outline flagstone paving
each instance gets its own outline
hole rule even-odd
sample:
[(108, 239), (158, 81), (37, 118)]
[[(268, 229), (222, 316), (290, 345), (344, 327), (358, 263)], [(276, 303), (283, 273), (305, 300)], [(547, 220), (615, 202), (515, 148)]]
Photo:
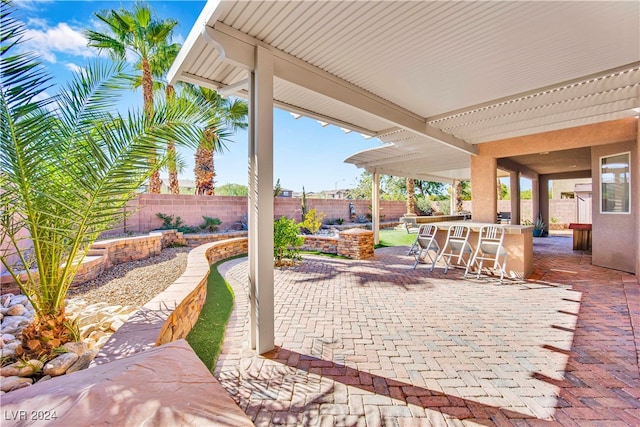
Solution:
[(571, 237), (535, 239), (534, 275), (527, 281), (499, 281), (487, 278), (465, 280), (460, 269), (451, 270), (445, 275), (440, 267), (432, 273), (424, 265), (412, 270), (413, 260), (403, 247), (377, 249), (374, 258), (359, 261), (307, 255), (301, 265), (275, 271), (275, 350), (259, 357), (249, 348), (247, 258), (224, 263), (220, 269), (235, 290), (236, 306), (229, 323), (223, 351), (214, 373), (225, 389), (257, 426), (418, 426), (471, 425), (526, 426), (549, 425), (584, 426), (640, 426), (640, 376), (638, 368), (640, 297), (637, 276), (592, 266), (589, 254), (571, 250)]

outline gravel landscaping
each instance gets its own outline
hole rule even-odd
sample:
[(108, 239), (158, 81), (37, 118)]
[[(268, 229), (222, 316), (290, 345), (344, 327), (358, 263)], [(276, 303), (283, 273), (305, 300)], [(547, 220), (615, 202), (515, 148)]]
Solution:
[(187, 257), (190, 248), (186, 247), (165, 248), (160, 255), (139, 261), (134, 261), (117, 265), (107, 270), (97, 278), (70, 289), (68, 293), (68, 298), (81, 298), (90, 303), (106, 302), (111, 305), (142, 306), (165, 289), (181, 276), (186, 269)]

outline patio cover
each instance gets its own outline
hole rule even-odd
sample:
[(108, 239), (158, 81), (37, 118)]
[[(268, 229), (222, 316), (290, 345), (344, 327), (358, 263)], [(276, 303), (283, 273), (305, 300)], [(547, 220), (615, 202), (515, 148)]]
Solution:
[[(444, 181), (469, 178), (471, 157), (478, 154), (479, 143), (636, 116), (640, 101), (640, 1), (535, 2), (359, 1), (215, 1), (208, 1), (167, 76), (171, 83), (181, 80), (250, 99), (249, 159), (249, 276), (251, 295), (252, 344), (261, 354), (274, 348), (273, 280), (273, 195), (273, 106), (380, 139), (386, 146), (352, 155), (347, 161), (374, 173), (374, 194), (380, 173)], [(378, 212), (375, 197), (372, 211)]]
[(639, 107), (640, 3), (636, 1), (568, 2), (407, 2), (245, 1), (229, 2), (209, 1), (191, 32), (169, 75), (171, 81), (182, 80), (247, 97), (247, 73), (253, 66), (253, 47), (264, 46), (274, 54), (274, 106), (381, 139), (387, 147), (358, 153), (345, 160), (372, 172), (447, 181), (470, 178), (470, 156), (477, 152), (475, 145), (483, 142), (611, 120), (637, 115), (633, 109)]

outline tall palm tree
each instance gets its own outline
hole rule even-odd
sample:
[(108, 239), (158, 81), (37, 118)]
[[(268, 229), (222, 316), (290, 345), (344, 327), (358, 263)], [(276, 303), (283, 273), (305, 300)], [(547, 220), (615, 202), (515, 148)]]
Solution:
[(415, 181), (411, 178), (406, 178), (406, 186), (407, 196), (406, 202), (407, 214), (411, 215), (415, 215)]
[[(169, 84), (166, 80), (166, 74), (174, 61), (181, 47), (179, 43), (164, 44), (157, 47), (149, 59), (149, 67), (154, 78), (153, 85), (154, 91), (163, 90), (167, 103), (175, 98), (176, 92), (174, 86)], [(167, 168), (169, 176), (169, 190), (171, 194), (179, 194), (178, 167), (179, 159), (176, 151), (174, 142), (169, 142), (167, 149)], [(142, 75), (138, 75), (134, 80), (132, 86), (135, 89), (142, 86)], [(142, 70), (142, 60), (135, 65), (140, 70)]]
[[(223, 124), (231, 131), (247, 128), (248, 105), (246, 101), (236, 98), (232, 100), (222, 97), (215, 91), (203, 87), (189, 86), (188, 90), (191, 96), (199, 102), (207, 105), (209, 113), (212, 117)], [(195, 161), (194, 172), (196, 183), (196, 194), (203, 195), (211, 195), (215, 193), (214, 183), (215, 173), (213, 156), (215, 151), (225, 146), (221, 143), (220, 133), (209, 128), (204, 131), (195, 154)]]
[[(2, 0), (0, 16), (0, 120), (0, 189), (0, 260), (35, 309), (36, 320), (23, 331), (23, 342), (17, 354), (32, 358), (48, 354), (72, 337), (73, 333), (65, 317), (64, 300), (80, 263), (99, 234), (123, 220), (125, 207), (136, 191), (161, 164), (150, 164), (149, 159), (165, 148), (168, 140), (188, 144), (197, 140), (206, 122), (201, 108), (193, 103), (173, 103), (156, 106), (156, 111), (131, 111), (122, 116), (114, 112), (122, 91), (129, 87), (131, 77), (124, 73), (124, 63), (90, 64), (53, 99), (45, 94), (50, 78), (33, 53), (20, 51), (25, 31), (23, 24), (12, 16), (15, 10), (8, 2)], [(25, 249), (24, 229), (33, 245)], [(9, 261), (12, 257), (18, 257), (20, 266)]]
[[(138, 58), (141, 71), (141, 81), (145, 112), (149, 115), (153, 113), (153, 81), (150, 61), (158, 51), (167, 45), (177, 21), (172, 19), (160, 20), (155, 19), (149, 6), (143, 3), (135, 3), (132, 11), (124, 9), (107, 11), (94, 14), (97, 18), (106, 24), (110, 33), (102, 33), (91, 30), (86, 31), (86, 35), (89, 41), (87, 45), (109, 53), (112, 58), (125, 61), (128, 51)], [(149, 179), (149, 193), (160, 193), (160, 182), (159, 171), (156, 170)], [(157, 161), (153, 157), (152, 162)]]

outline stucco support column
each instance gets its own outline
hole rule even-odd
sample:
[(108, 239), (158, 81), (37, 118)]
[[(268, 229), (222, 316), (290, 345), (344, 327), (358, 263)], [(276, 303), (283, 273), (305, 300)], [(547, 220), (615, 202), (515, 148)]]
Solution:
[(521, 203), (520, 196), (520, 172), (511, 171), (510, 174), (510, 180), (511, 214), (511, 224), (520, 224), (520, 215), (521, 217), (520, 208)]
[(497, 194), (496, 190), (497, 174), (497, 161), (495, 157), (483, 155), (471, 156), (471, 179), (472, 201), (472, 217), (475, 222), (496, 223), (497, 219)]
[(255, 346), (257, 353), (261, 354), (274, 349), (274, 288), (273, 257), (273, 229), (274, 209), (273, 186), (273, 58), (270, 51), (259, 46), (255, 50), (255, 68), (250, 79), (250, 132), (249, 167), (250, 171), (249, 226), (249, 273), (254, 296), (251, 306), (255, 315), (255, 325), (252, 329), (255, 336)]
[(257, 226), (256, 222), (257, 216), (253, 207), (257, 205), (256, 167), (255, 138), (255, 103), (252, 96), (255, 92), (255, 74), (250, 71), (248, 82), (249, 99), (248, 106), (248, 119), (249, 123), (248, 130), (248, 213), (248, 268), (249, 296), (250, 306), (249, 310), (250, 324), (250, 344), (252, 349), (256, 349), (256, 336), (257, 330), (256, 313), (257, 309), (256, 302), (256, 280), (255, 282), (258, 249), (257, 246)]
[[(549, 208), (550, 204), (549, 199), (549, 178), (543, 174), (539, 176), (538, 198), (539, 214), (541, 214), (542, 218), (546, 225), (545, 229), (548, 230), (549, 218)], [(538, 218), (534, 216), (534, 222)]]
[(539, 178), (537, 177), (531, 179), (532, 209), (532, 222), (536, 220), (538, 216), (540, 211), (539, 200)]
[(379, 244), (380, 216), (380, 176), (378, 172), (374, 172), (372, 176), (372, 228), (374, 235), (374, 244)]

